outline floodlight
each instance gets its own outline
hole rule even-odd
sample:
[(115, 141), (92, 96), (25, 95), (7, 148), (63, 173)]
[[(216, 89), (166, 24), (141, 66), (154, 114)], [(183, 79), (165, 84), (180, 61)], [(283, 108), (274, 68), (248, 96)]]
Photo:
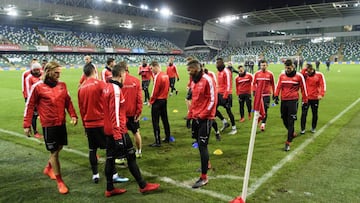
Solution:
[(247, 19), (248, 17), (248, 15), (243, 15), (242, 17), (243, 19)]
[(157, 8), (155, 8), (154, 11), (157, 12), (160, 10)]
[(163, 7), (160, 11), (161, 15), (165, 16), (163, 17), (168, 17), (172, 15), (172, 11), (168, 8), (167, 7)]
[(111, 0), (104, 0), (107, 2), (111, 3), (113, 1)]
[(140, 8), (146, 10), (148, 9), (148, 6), (143, 4), (141, 4)]
[(118, 0), (117, 4), (118, 2), (118, 4), (122, 4), (122, 0)]
[(7, 14), (7, 15), (12, 16), (17, 16), (18, 14), (18, 12), (17, 11), (13, 9), (13, 10), (8, 11)]

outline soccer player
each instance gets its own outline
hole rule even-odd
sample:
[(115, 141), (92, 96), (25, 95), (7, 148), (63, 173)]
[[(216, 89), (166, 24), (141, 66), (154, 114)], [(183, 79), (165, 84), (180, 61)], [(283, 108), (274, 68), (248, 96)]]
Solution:
[(244, 104), (246, 103), (247, 108), (248, 112), (248, 119), (251, 120), (251, 108), (252, 110), (251, 103), (251, 84), (252, 86), (253, 77), (250, 73), (249, 74), (241, 64), (240, 66), (238, 66), (239, 75), (235, 78), (236, 88), (236, 93), (238, 96), (240, 109), (240, 113), (241, 119), (240, 117), (240, 122), (244, 122), (245, 121), (244, 114)]
[(144, 99), (144, 103), (146, 106), (149, 100), (150, 100), (150, 96), (148, 88), (149, 88), (150, 80), (153, 77), (152, 72), (149, 65), (147, 63), (145, 58), (144, 58), (141, 66), (139, 66), (138, 74), (141, 75), (142, 81), (142, 88), (144, 92), (145, 96)]
[[(141, 116), (142, 110), (142, 91), (141, 87), (140, 80), (133, 76), (132, 77), (127, 70), (125, 79), (123, 83), (122, 91), (125, 99), (124, 106), (126, 110), (127, 121), (126, 125), (128, 130), (132, 131), (134, 135), (135, 139), (136, 150), (135, 154), (137, 158), (142, 158), (142, 141), (140, 133), (140, 125), (139, 121)], [(123, 66), (127, 66), (126, 62), (121, 62), (120, 65)]]
[[(98, 161), (96, 156), (98, 148), (105, 149), (106, 141), (104, 131), (104, 121), (103, 102), (103, 98), (102, 93), (105, 86), (105, 82), (96, 79), (96, 74), (94, 66), (89, 63), (84, 66), (83, 71), (86, 78), (84, 82), (80, 86), (78, 92), (78, 103), (82, 120), (83, 125), (85, 129), (86, 134), (88, 141), (89, 155), (89, 159), (93, 175), (92, 174), (92, 179), (94, 183), (98, 183), (100, 176), (98, 172)], [(114, 167), (113, 176), (113, 182), (126, 182), (130, 179), (123, 177), (119, 176)]]
[(59, 153), (64, 145), (67, 145), (67, 140), (66, 119), (65, 108), (71, 116), (71, 123), (75, 125), (77, 124), (77, 116), (66, 87), (66, 83), (59, 81), (61, 70), (61, 65), (55, 62), (50, 62), (46, 64), (44, 71), (44, 79), (39, 81), (33, 85), (32, 91), (28, 97), (25, 110), (23, 126), (25, 135), (29, 136), (31, 132), (31, 122), (33, 114), (33, 110), (35, 106), (37, 107), (43, 129), (44, 139), (46, 148), (50, 153), (50, 158), (47, 165), (44, 170), (43, 173), (47, 175), (52, 179), (56, 179), (59, 193), (64, 194), (68, 194), (68, 189), (61, 177), (59, 157)]
[(126, 80), (126, 66), (122, 63), (114, 66), (112, 70), (112, 79), (106, 85), (105, 89), (103, 90), (104, 102), (104, 130), (106, 135), (106, 156), (105, 171), (107, 182), (105, 196), (109, 197), (127, 192), (125, 189), (115, 188), (113, 182), (113, 172), (115, 165), (115, 157), (126, 157), (128, 164), (128, 168), (140, 187), (139, 191), (143, 193), (156, 190), (160, 187), (160, 184), (152, 183), (148, 183), (143, 179), (136, 161), (135, 149), (134, 148), (131, 140), (127, 132), (126, 123), (126, 108), (123, 106), (125, 99), (121, 89), (123, 85), (124, 80)]
[[(187, 94), (185, 98), (185, 102), (187, 107), (188, 112), (191, 104), (192, 95), (191, 88), (191, 83), (192, 81), (190, 76), (189, 79), (189, 80), (187, 84)], [(188, 119), (186, 115), (185, 120), (186, 118), (186, 126), (189, 130), (191, 127), (191, 119)], [(192, 60), (194, 59), (191, 57), (187, 57), (186, 60), (187, 63), (191, 61)]]
[(198, 188), (203, 186), (208, 183), (207, 173), (208, 169), (209, 157), (208, 147), (207, 147), (209, 139), (212, 123), (215, 118), (216, 111), (217, 95), (216, 85), (214, 80), (208, 75), (203, 73), (203, 71), (201, 68), (201, 64), (196, 60), (192, 60), (187, 64), (187, 68), (189, 73), (192, 78), (192, 82), (191, 86), (192, 90), (192, 102), (188, 114), (188, 118), (193, 119), (192, 126), (192, 137), (196, 138), (199, 148), (201, 163), (201, 174), (199, 179), (193, 184), (192, 188)]
[[(86, 55), (84, 58), (85, 64), (92, 64), (95, 69), (96, 75), (95, 75), (97, 79), (98, 77), (98, 73), (96, 65), (92, 63), (92, 59), (90, 55)], [(79, 82), (80, 85), (85, 81), (86, 77), (83, 73), (82, 75)]]
[(300, 88), (301, 90), (303, 105), (307, 105), (308, 101), (307, 92), (305, 81), (303, 77), (300, 73), (297, 73), (291, 59), (287, 59), (284, 64), (285, 66), (285, 71), (279, 75), (279, 77), (276, 89), (274, 96), (274, 101), (277, 105), (279, 100), (279, 96), (281, 93), (281, 116), (283, 123), (286, 128), (288, 132), (287, 141), (285, 142), (285, 146), (284, 151), (290, 151), (290, 145), (293, 139), (296, 135), (294, 132), (294, 123), (297, 118), (297, 111), (299, 95), (298, 92)]
[[(26, 95), (30, 95), (31, 90), (33, 85), (40, 80), (40, 78), (42, 74), (42, 69), (41, 65), (37, 62), (35, 62), (31, 64), (31, 68), (30, 73), (25, 79), (25, 81)], [(37, 128), (37, 123), (38, 113), (36, 107), (34, 108), (34, 112), (32, 120), (32, 126), (34, 133), (34, 137), (39, 139), (43, 137), (38, 131)]]
[[(228, 134), (233, 135), (237, 133), (237, 131), (235, 123), (234, 116), (231, 110), (232, 104), (232, 75), (231, 71), (227, 68), (225, 68), (225, 66), (224, 62), (222, 58), (217, 58), (216, 61), (216, 65), (218, 72), (217, 78), (218, 86), (218, 100), (217, 107), (222, 106), (225, 108), (228, 115), (230, 119), (232, 125), (232, 129), (230, 133)], [(230, 126), (227, 121), (223, 116), (217, 108), (216, 112), (216, 116), (220, 118), (223, 122), (223, 126), (220, 130), (221, 132), (225, 130), (226, 128)]]
[(319, 100), (320, 100), (325, 96), (326, 88), (326, 84), (324, 75), (320, 72), (315, 71), (312, 65), (311, 64), (307, 64), (306, 72), (305, 72), (304, 76), (308, 93), (308, 103), (309, 105), (305, 105), (305, 103), (302, 107), (301, 124), (301, 134), (305, 134), (306, 120), (308, 109), (310, 104), (312, 112), (312, 125), (311, 132), (314, 133), (316, 132), (316, 129), (318, 117)]
[(101, 76), (101, 80), (107, 83), (111, 78), (112, 77), (111, 70), (112, 72), (112, 68), (115, 64), (115, 59), (113, 58), (108, 58), (107, 60), (107, 64), (103, 70), (102, 71)]
[[(274, 94), (275, 86), (275, 82), (273, 74), (271, 71), (267, 70), (268, 66), (268, 64), (266, 60), (261, 60), (260, 63), (260, 70), (255, 73), (253, 80), (253, 89), (255, 90), (257, 86), (260, 81), (265, 81), (263, 92), (259, 94), (262, 94), (265, 112), (266, 114), (264, 118), (261, 122), (261, 126), (260, 127), (261, 131), (265, 131), (266, 123), (267, 118), (268, 116), (267, 112), (270, 105), (270, 98), (271, 94)], [(256, 91), (255, 94), (257, 93)]]
[(31, 75), (31, 67), (33, 63), (38, 62), (39, 61), (35, 58), (33, 58), (30, 63), (30, 69), (23, 72), (22, 75), (22, 91), (25, 102), (27, 101), (27, 97), (28, 97), (26, 89), (27, 89), (26, 86), (26, 78), (30, 73)]
[(327, 61), (326, 59), (326, 65), (327, 69), (325, 70), (330, 71), (330, 66), (331, 62), (329, 58)]
[(161, 67), (157, 61), (153, 61), (150, 65), (151, 69), (154, 74), (154, 84), (152, 94), (149, 103), (151, 106), (151, 111), (153, 130), (154, 132), (155, 142), (149, 146), (154, 147), (161, 147), (160, 134), (159, 120), (161, 116), (161, 118), (164, 128), (166, 137), (162, 140), (165, 144), (170, 142), (170, 127), (168, 119), (167, 108), (167, 101), (169, 89), (169, 79), (168, 75), (161, 71)]
[(319, 59), (318, 58), (315, 62), (316, 67), (316, 71), (319, 71), (320, 63)]
[(179, 77), (176, 66), (173, 64), (173, 60), (171, 58), (167, 67), (166, 72), (169, 78), (170, 86), (171, 89), (170, 96), (172, 96), (174, 89), (177, 96), (178, 93), (178, 90), (176, 90), (175, 85), (175, 76), (177, 79), (177, 81), (179, 81)]
[[(209, 75), (214, 81), (215, 83), (215, 87), (217, 87), (217, 83), (216, 74), (214, 72), (210, 71), (206, 68), (205, 69), (205, 64), (202, 64), (202, 68), (203, 68), (205, 74)], [(212, 123), (212, 127), (214, 128), (215, 132), (216, 139), (217, 141), (221, 141), (221, 138), (217, 123), (215, 119), (214, 119)]]

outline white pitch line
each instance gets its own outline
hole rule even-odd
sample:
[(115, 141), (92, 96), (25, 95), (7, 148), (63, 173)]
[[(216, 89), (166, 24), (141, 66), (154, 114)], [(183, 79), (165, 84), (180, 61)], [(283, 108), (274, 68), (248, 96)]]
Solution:
[(327, 128), (335, 122), (352, 108), (358, 103), (360, 102), (360, 98), (358, 98), (358, 99), (341, 112), (331, 120), (327, 123), (319, 130), (313, 135), (304, 141), (302, 144), (292, 151), (285, 157), (275, 165), (273, 166), (271, 170), (266, 173), (261, 177), (254, 183), (251, 186), (248, 190), (248, 196), (252, 195), (257, 189), (269, 179), (278, 171), (288, 162), (290, 161), (300, 152), (307, 146), (312, 142)]
[[(141, 170), (142, 174), (146, 176), (155, 177), (159, 179), (161, 181), (175, 186), (181, 188), (191, 190), (191, 191), (213, 197), (226, 202), (230, 201), (233, 197), (223, 194), (216, 192), (218, 191), (214, 191), (198, 188), (199, 189), (194, 189), (189, 185), (183, 183), (179, 181), (174, 180), (168, 177), (164, 177), (153, 174), (152, 173)], [(31, 137), (26, 137), (25, 135), (15, 132), (3, 129), (0, 128), (0, 132), (4, 133), (18, 137), (28, 139), (34, 141), (38, 143), (42, 143), (42, 141), (38, 139)], [(63, 150), (72, 153), (85, 157), (88, 157), (88, 154), (74, 149), (69, 148), (65, 146), (64, 146)]]

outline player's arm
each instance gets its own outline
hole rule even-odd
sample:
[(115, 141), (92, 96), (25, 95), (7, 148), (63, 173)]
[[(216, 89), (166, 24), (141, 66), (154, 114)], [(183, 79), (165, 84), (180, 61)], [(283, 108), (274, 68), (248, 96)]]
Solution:
[(320, 96), (323, 97), (325, 96), (326, 88), (326, 83), (324, 75), (321, 73), (320, 74)]
[(179, 80), (180, 79), (178, 73), (177, 68), (174, 64), (175, 73), (177, 80), (178, 82)]
[(308, 97), (306, 85), (304, 78), (301, 74), (299, 74), (300, 78), (300, 85), (302, 97), (302, 102), (305, 104), (309, 103), (308, 102)]
[(34, 111), (35, 106), (38, 102), (38, 97), (39, 99), (37, 88), (35, 87), (32, 91), (30, 95), (28, 95), (28, 98), (25, 106), (23, 124), (24, 132), (26, 136), (30, 137), (31, 131), (32, 119)]
[(140, 82), (136, 82), (138, 83), (137, 88), (138, 86), (137, 91), (137, 97), (136, 106), (137, 104), (136, 111), (135, 120), (137, 120), (137, 122), (140, 118), (142, 111), (142, 107), (143, 103), (142, 98), (142, 88)]
[(232, 80), (231, 82), (230, 72), (225, 70), (224, 69), (225, 73), (225, 78), (224, 78), (226, 82), (226, 88), (225, 92), (223, 96), (224, 99), (227, 99), (228, 97), (229, 92), (231, 87), (231, 84)]
[(77, 123), (78, 116), (77, 115), (75, 109), (71, 100), (71, 98), (68, 91), (67, 90), (66, 86), (64, 83), (65, 87), (66, 94), (65, 101), (65, 107), (71, 118), (71, 123), (74, 125), (78, 124)]
[(273, 73), (271, 73), (270, 77), (271, 87), (271, 91), (273, 92), (271, 92), (274, 96), (275, 88), (275, 82)]
[(114, 94), (114, 92), (113, 91), (110, 95), (110, 99), (107, 101), (109, 102), (108, 105), (105, 105), (105, 108), (108, 108), (109, 116), (110, 117), (109, 119), (111, 123), (112, 127), (112, 132), (114, 140), (118, 140), (122, 139), (122, 135), (120, 129), (120, 119), (119, 104), (115, 104), (115, 100), (120, 101), (120, 95), (118, 94)]
[(160, 88), (161, 88), (159, 83), (161, 79), (160, 77), (159, 79), (159, 75), (156, 79), (156, 82), (154, 78), (154, 82), (153, 91), (149, 101), (149, 104), (153, 104), (158, 97), (159, 97), (160, 93)]

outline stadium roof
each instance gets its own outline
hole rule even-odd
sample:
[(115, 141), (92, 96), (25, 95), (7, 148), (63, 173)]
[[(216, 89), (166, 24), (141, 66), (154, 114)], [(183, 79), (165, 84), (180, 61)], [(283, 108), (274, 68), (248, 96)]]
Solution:
[(106, 27), (114, 29), (119, 28), (130, 28), (134, 30), (166, 31), (181, 30), (201, 30), (203, 24), (198, 20), (174, 14), (165, 16), (161, 9), (145, 9), (139, 5), (133, 5), (129, 3), (120, 3), (123, 1), (113, 0), (29, 0), (0, 0), (0, 16), (10, 15), (17, 16), (17, 18), (34, 21), (47, 22), (76, 25), (87, 24), (92, 24), (98, 26)]
[[(286, 22), (293, 21), (305, 21), (311, 19), (322, 19), (334, 17), (344, 17), (359, 16), (360, 12), (360, 5), (359, 1), (343, 1), (339, 2), (329, 3), (324, 3), (308, 5), (295, 6), (279, 8), (271, 9), (249, 12), (233, 15), (236, 19), (230, 25), (247, 26), (267, 24)], [(220, 17), (209, 20), (213, 22), (220, 23)]]

